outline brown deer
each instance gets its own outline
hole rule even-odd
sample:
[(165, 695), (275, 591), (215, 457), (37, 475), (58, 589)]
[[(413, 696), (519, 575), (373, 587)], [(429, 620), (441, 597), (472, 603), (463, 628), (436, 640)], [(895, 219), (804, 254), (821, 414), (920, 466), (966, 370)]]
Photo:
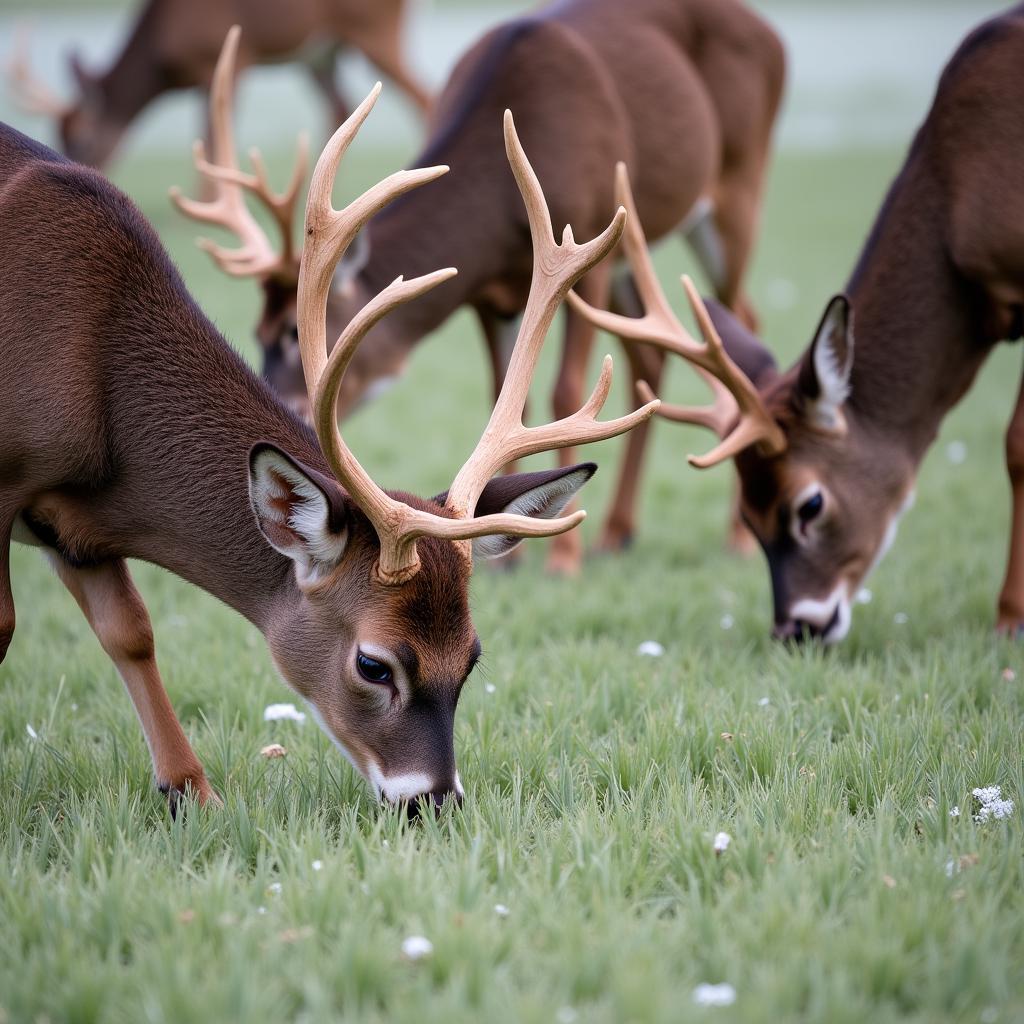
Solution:
[(0, 660), (8, 649), (15, 623), (9, 570), (10, 538), (42, 545), (126, 683), (148, 741), (158, 783), (175, 800), (189, 790), (203, 803), (215, 797), (165, 694), (155, 660), (152, 627), (124, 561), (131, 556), (163, 566), (231, 606), (262, 630), (277, 668), (377, 793), (392, 801), (462, 799), (453, 748), (453, 719), (460, 692), (481, 650), (467, 605), (472, 556), (494, 557), (528, 536), (549, 536), (575, 527), (584, 515), (560, 512), (597, 467), (588, 464), (492, 479), (509, 459), (616, 435), (649, 417), (656, 402), (616, 421), (596, 421), (611, 384), (610, 358), (589, 401), (559, 422), (526, 428), (521, 414), (545, 334), (569, 287), (607, 254), (621, 233), (624, 210), (592, 242), (577, 244), (568, 228), (556, 244), (542, 191), (506, 114), (506, 147), (526, 208), (537, 257), (527, 307), (503, 388), (481, 439), (447, 492), (429, 501), (378, 487), (361, 467), (337, 431), (334, 402), (361, 340), (385, 315), (450, 278), (454, 269), (390, 283), (349, 322), (328, 358), (326, 303), (336, 262), (364, 222), (387, 203), (445, 172), (443, 166), (395, 173), (337, 212), (330, 197), (339, 162), (375, 102), (379, 85), (329, 141), (314, 171), (304, 220), (306, 245), (298, 293), (304, 365), (316, 434), (251, 373), (195, 306), (153, 232), (129, 201), (98, 173), (72, 164), (6, 126), (0, 126), (0, 505)]
[[(626, 244), (647, 312), (643, 319), (629, 320), (589, 308), (585, 302), (571, 298), (576, 310), (609, 331), (675, 352), (713, 378), (716, 401), (707, 409), (660, 407), (664, 417), (713, 428), (723, 440), (710, 454), (689, 461), (702, 468), (733, 457), (742, 481), (741, 511), (767, 555), (773, 589), (775, 634), (782, 638), (817, 637), (828, 643), (841, 640), (850, 628), (852, 598), (893, 541), (899, 517), (911, 502), (917, 469), (945, 415), (968, 390), (980, 366), (998, 341), (1017, 339), (1024, 333), (1024, 96), (1024, 5), (1019, 5), (976, 29), (959, 48), (941, 76), (934, 102), (883, 205), (844, 294), (830, 300), (809, 348), (787, 372), (779, 372), (769, 351), (727, 311), (712, 304), (709, 319), (688, 283), (706, 344), (696, 343), (675, 319), (654, 276), (636, 219), (627, 222)], [(1024, 389), (1006, 432), (1006, 451), (1013, 505), (1009, 560), (998, 608), (998, 629), (1018, 634), (1024, 627)], [(618, 198), (629, 208), (628, 185), (621, 171)]]
[[(332, 331), (339, 330), (377, 289), (399, 272), (422, 272), (444, 251), (464, 272), (376, 329), (355, 358), (339, 398), (342, 417), (399, 375), (414, 345), (464, 305), (476, 310), (486, 340), (497, 389), (501, 385), (516, 317), (524, 307), (531, 266), (529, 238), (512, 179), (503, 165), (497, 127), (501, 109), (513, 108), (552, 207), (553, 220), (591, 232), (603, 223), (612, 205), (612, 169), (618, 159), (638, 168), (637, 205), (647, 236), (656, 239), (681, 228), (693, 245), (719, 297), (753, 324), (753, 311), (741, 288), (756, 228), (770, 136), (784, 77), (784, 53), (774, 31), (737, 0), (565, 0), (490, 31), (460, 60), (438, 102), (430, 137), (416, 164), (447, 163), (455, 170), (431, 192), (411, 195), (372, 220), (357, 257), (341, 264), (327, 312)], [(210, 205), (175, 198), (184, 213), (236, 232), (243, 245), (234, 252), (206, 244), (221, 267), (231, 275), (255, 277), (263, 287), (264, 306), (256, 334), (263, 350), (263, 376), (298, 409), (306, 402), (298, 351), (295, 290), (301, 253), (292, 245), (287, 201), (299, 184), (275, 202), (263, 175), (243, 175), (238, 168), (230, 128), (230, 44), (211, 94), (213, 153), (198, 153), (198, 168), (218, 183), (219, 195)], [(634, 531), (636, 497), (647, 429), (633, 431), (600, 546), (614, 550), (627, 545)], [(556, 416), (565, 415), (578, 405), (594, 333), (584, 319), (567, 315), (563, 358), (552, 398)], [(285, 241), (277, 251), (245, 209), (244, 190), (269, 206)], [(664, 358), (656, 348), (635, 348), (627, 351), (633, 376), (657, 382)], [(579, 541), (563, 535), (551, 553), (550, 569), (572, 572), (582, 556)], [(602, 265), (579, 285), (592, 302), (601, 303), (613, 285), (610, 269)], [(614, 285), (617, 303), (632, 310), (635, 300), (627, 280)]]
[(72, 102), (63, 101), (31, 73), (26, 44), (21, 44), (9, 65), (9, 77), (17, 97), (28, 111), (57, 119), (62, 151), (73, 160), (99, 168), (105, 167), (132, 120), (155, 98), (172, 89), (208, 88), (225, 34), (236, 21), (244, 28), (245, 42), (239, 53), (237, 71), (256, 65), (301, 58), (330, 106), (331, 131), (349, 115), (349, 107), (337, 84), (335, 63), (346, 46), (359, 50), (385, 75), (394, 81), (424, 115), (429, 112), (433, 101), (408, 68), (402, 53), (401, 39), (406, 13), (406, 0), (289, 0), (286, 11), (277, 0), (146, 0), (120, 54), (106, 73), (92, 74), (74, 54), (69, 63), (80, 93)]

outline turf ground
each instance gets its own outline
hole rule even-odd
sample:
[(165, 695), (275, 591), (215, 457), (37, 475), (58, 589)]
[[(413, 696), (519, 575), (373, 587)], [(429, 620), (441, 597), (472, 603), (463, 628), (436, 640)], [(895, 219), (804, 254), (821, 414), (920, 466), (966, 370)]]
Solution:
[[(546, 579), (538, 543), (516, 574), (477, 573), (472, 602), (486, 654), (459, 706), (456, 746), (468, 800), (463, 811), (409, 829), (398, 814), (381, 810), (313, 724), (263, 723), (264, 705), (288, 698), (255, 631), (213, 600), (150, 566), (134, 570), (152, 614), (166, 687), (226, 807), (172, 822), (153, 784), (142, 736), (118, 678), (71, 601), (34, 550), (14, 550), (18, 631), (0, 674), (0, 1021), (608, 1021), (1012, 1021), (1024, 1019), (1021, 814), (981, 827), (970, 820), (971, 788), (996, 783), (1019, 804), (1024, 792), (1021, 650), (990, 632), (1009, 519), (1001, 439), (1020, 375), (1020, 353), (1007, 348), (995, 354), (969, 397), (950, 417), (920, 476), (917, 502), (841, 650), (790, 652), (768, 642), (769, 596), (765, 566), (722, 551), (729, 474), (687, 470), (683, 456), (710, 443), (700, 433), (660, 423), (645, 487), (641, 532), (627, 556), (590, 560), (580, 581)], [(805, 343), (827, 296), (842, 283), (901, 153), (859, 150), (782, 155), (775, 164), (751, 288), (777, 351), (788, 359)], [(483, 356), (470, 319), (461, 315), (421, 348), (401, 385), (345, 428), (350, 443), (383, 482), (431, 494), (444, 486), (486, 417)], [(215, 274), (163, 197), (168, 182), (190, 180), (183, 166), (136, 156), (115, 175), (155, 222), (205, 310), (250, 358), (256, 288)], [(589, 452), (603, 467), (585, 493), (589, 542), (606, 507), (621, 443), (608, 441)], [(701, 982), (731, 983), (737, 999), (728, 1009), (696, 1006), (692, 992)], [(359, 154), (347, 180), (367, 182), (394, 165), (389, 153)], [(401, 941), (417, 933), (432, 940), (434, 955), (415, 964), (402, 960)], [(673, 243), (658, 258), (665, 280), (688, 263)], [(677, 367), (667, 397), (698, 396)], [(666, 647), (662, 659), (638, 658), (637, 644), (653, 638)], [(288, 757), (268, 763), (258, 753), (271, 740), (287, 746)], [(541, 408), (552, 376), (548, 357), (535, 390)], [(719, 830), (733, 838), (721, 857), (711, 847)], [(624, 403), (621, 381), (608, 411)]]

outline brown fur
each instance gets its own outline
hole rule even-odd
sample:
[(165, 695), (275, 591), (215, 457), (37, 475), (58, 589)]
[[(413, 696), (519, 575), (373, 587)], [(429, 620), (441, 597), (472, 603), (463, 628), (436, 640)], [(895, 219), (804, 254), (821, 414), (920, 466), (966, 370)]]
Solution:
[[(743, 486), (742, 511), (767, 553), (772, 576), (777, 629), (785, 636), (795, 631), (788, 609), (796, 598), (823, 598), (844, 580), (852, 597), (876, 558), (885, 529), (913, 487), (915, 473), (944, 416), (966, 392), (997, 341), (1021, 337), (1024, 320), (1024, 117), (1024, 4), (977, 28), (963, 43), (942, 74), (934, 103), (882, 208), (847, 288), (853, 311), (855, 347), (849, 397), (843, 409), (845, 432), (822, 431), (806, 414), (814, 397), (810, 350), (786, 374), (763, 373), (757, 381), (763, 397), (788, 436), (788, 450), (771, 460), (750, 449), (736, 459)], [(999, 627), (1018, 630), (1024, 619), (1024, 392), (1007, 435), (1007, 459), (1013, 488), (1014, 520), (1009, 567), (1000, 602)], [(826, 510), (803, 546), (792, 539), (793, 499), (811, 481), (819, 481), (826, 494)], [(749, 361), (749, 352), (730, 344), (744, 334), (722, 314), (716, 317), (738, 362)]]
[[(0, 125), (0, 475), (0, 661), (14, 631), (14, 608), (9, 581), (9, 547), (16, 522), (44, 545), (125, 680), (145, 730), (159, 783), (173, 795), (192, 790), (204, 801), (215, 798), (166, 698), (157, 670), (150, 622), (124, 561), (135, 557), (160, 565), (231, 605), (260, 629), (285, 680), (310, 702), (365, 775), (371, 760), (384, 775), (421, 772), (434, 779), (433, 797), (456, 791), (452, 730), (455, 704), (479, 649), (468, 606), (469, 565), (455, 544), (426, 536), (418, 542), (422, 570), (402, 586), (383, 586), (373, 571), (381, 547), (369, 523), (329, 473), (315, 437), (239, 359), (195, 306), (150, 227), (128, 200), (97, 173), (71, 164), (6, 126)], [(312, 582), (301, 583), (289, 558), (275, 550), (260, 531), (246, 484), (250, 452), (269, 446), (287, 454), (323, 492), (331, 509), (324, 529), (347, 540), (336, 561)], [(410, 653), (406, 691), (393, 693), (357, 678), (356, 645), (367, 642)], [(485, 490), (477, 506), (483, 514), (556, 475), (524, 475), (519, 487), (504, 480)], [(447, 516), (441, 504), (398, 494), (409, 505)]]
[[(505, 161), (501, 135), (502, 111), (510, 108), (548, 200), (556, 232), (570, 222), (579, 238), (591, 238), (604, 228), (613, 209), (613, 171), (618, 159), (631, 166), (638, 209), (648, 238), (656, 240), (676, 228), (701, 196), (713, 198), (727, 266), (719, 297), (753, 321), (753, 312), (741, 288), (756, 229), (770, 134), (784, 81), (784, 55), (775, 33), (737, 0), (563, 0), (491, 30), (461, 58), (440, 98), (431, 134), (417, 165), (449, 164), (452, 172), (429, 187), (409, 194), (373, 219), (369, 225), (370, 255), (349, 296), (335, 295), (329, 308), (329, 336), (335, 338), (357, 309), (400, 273), (412, 277), (449, 264), (459, 268), (458, 277), (400, 310), (370, 333), (348, 369), (338, 407), (345, 415), (374, 381), (400, 373), (414, 345), (465, 304), (475, 308), (482, 324), (499, 388), (504, 369), (499, 335), (502, 322), (522, 311), (529, 283), (532, 256), (524, 208)], [(295, 292), (275, 280), (267, 283), (265, 310), (256, 333), (265, 351), (264, 373), (276, 389), (298, 405), (304, 398), (304, 379), (295, 357)], [(594, 331), (567, 311), (566, 346), (552, 404), (558, 418), (578, 409)], [(627, 462), (605, 533), (606, 545), (622, 547), (633, 532), (636, 480), (647, 431), (640, 427), (631, 438)], [(633, 372), (656, 385), (663, 358), (645, 349), (642, 358), (630, 354)], [(599, 268), (580, 286), (597, 306), (606, 303), (608, 268)], [(567, 534), (555, 539), (564, 569), (578, 564), (578, 540)], [(559, 455), (564, 466), (574, 457), (568, 448)]]
[(289, 0), (285, 7), (274, 0), (147, 0), (113, 66), (100, 75), (88, 74), (74, 58), (72, 66), (81, 91), (69, 110), (58, 121), (63, 151), (74, 160), (98, 167), (105, 166), (128, 126), (148, 104), (167, 91), (188, 88), (208, 88), (223, 39), (233, 23), (243, 28), (238, 69), (290, 59), (315, 41), (325, 52), (308, 69), (330, 105), (334, 125), (348, 116), (348, 105), (335, 84), (335, 63), (340, 50), (349, 46), (359, 50), (406, 93), (422, 112), (429, 111), (431, 99), (407, 69), (400, 49), (405, 12), (405, 0)]

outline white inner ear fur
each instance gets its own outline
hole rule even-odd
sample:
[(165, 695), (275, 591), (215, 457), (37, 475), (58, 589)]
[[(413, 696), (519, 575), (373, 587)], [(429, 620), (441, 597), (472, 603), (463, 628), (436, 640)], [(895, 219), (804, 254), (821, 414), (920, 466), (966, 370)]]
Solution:
[[(589, 474), (583, 469), (532, 489), (521, 494), (500, 511), (506, 513), (522, 515), (537, 519), (552, 519), (557, 517), (589, 478)], [(523, 538), (507, 535), (493, 535), (474, 539), (473, 544), (473, 557), (489, 559), (499, 557), (518, 545)]]
[[(329, 510), (327, 500), (321, 489), (288, 460), (272, 450), (264, 450), (256, 459), (250, 483), (252, 501), (267, 540), (274, 548), (294, 561), (299, 582), (303, 584), (313, 583), (337, 564), (343, 554), (347, 540), (347, 529), (335, 534), (328, 527)], [(279, 506), (286, 502), (286, 514)]]
[[(846, 331), (846, 321), (844, 316), (831, 306), (815, 340), (813, 351), (813, 365), (820, 392), (812, 407), (814, 420), (820, 428), (831, 431), (845, 431), (845, 422), (841, 408), (850, 395), (850, 379), (853, 357), (853, 346), (852, 337), (839, 337)], [(836, 342), (846, 347), (846, 359), (841, 363)]]

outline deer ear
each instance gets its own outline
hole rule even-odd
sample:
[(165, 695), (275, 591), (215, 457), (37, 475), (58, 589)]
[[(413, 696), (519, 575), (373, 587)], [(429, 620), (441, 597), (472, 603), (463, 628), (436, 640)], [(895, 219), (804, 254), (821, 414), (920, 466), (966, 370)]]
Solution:
[(704, 298), (705, 306), (729, 356), (757, 388), (763, 387), (771, 377), (777, 373), (777, 365), (773, 354), (761, 340), (727, 307), (713, 298)]
[(344, 553), (348, 534), (346, 498), (336, 482), (294, 460), (272, 445), (259, 442), (249, 453), (249, 484), (250, 500), (260, 531), (271, 546), (294, 561), (299, 584), (312, 584), (332, 570)]
[[(552, 519), (557, 517), (580, 489), (596, 472), (597, 466), (593, 462), (544, 471), (505, 475), (493, 478), (485, 487), (477, 503), (475, 515), (480, 516), (499, 513), (518, 514), (540, 519)], [(495, 535), (474, 539), (473, 552), (475, 558), (494, 559), (509, 552), (520, 543), (522, 537)], [(446, 492), (433, 499), (443, 506), (447, 497)]]
[(854, 351), (853, 328), (853, 312), (848, 297), (840, 294), (831, 299), (825, 311), (810, 348), (803, 359), (799, 371), (798, 386), (807, 414), (816, 426), (824, 430), (842, 433), (845, 429), (842, 407), (850, 394), (850, 380)]

